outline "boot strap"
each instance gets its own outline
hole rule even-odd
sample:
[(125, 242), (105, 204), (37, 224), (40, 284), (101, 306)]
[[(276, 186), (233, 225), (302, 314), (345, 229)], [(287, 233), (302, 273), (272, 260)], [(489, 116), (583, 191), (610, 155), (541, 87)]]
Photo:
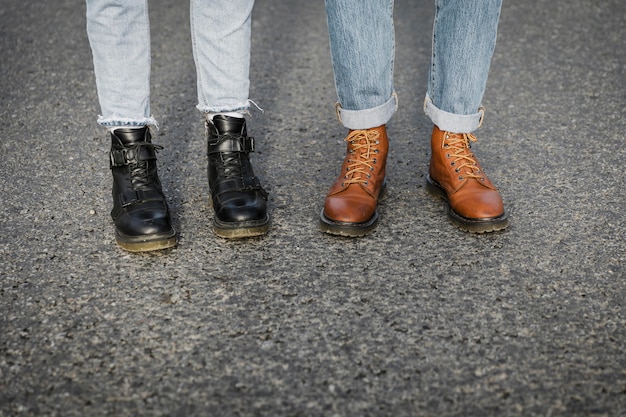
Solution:
[(213, 141), (209, 141), (209, 150), (208, 154), (212, 154), (226, 152), (243, 152), (247, 153), (254, 152), (255, 146), (254, 141), (254, 137), (242, 136), (235, 136), (225, 135), (223, 136), (218, 136), (217, 140)]
[(110, 151), (110, 168), (125, 166), (142, 161), (156, 160), (156, 151), (162, 149), (162, 146), (156, 145), (146, 142), (147, 143), (142, 143), (135, 146)]
[(136, 203), (141, 203), (151, 201), (158, 201), (162, 202), (164, 198), (163, 194), (157, 190), (150, 189), (146, 190), (140, 190), (129, 190), (124, 192), (119, 195), (120, 202), (122, 207), (127, 207)]

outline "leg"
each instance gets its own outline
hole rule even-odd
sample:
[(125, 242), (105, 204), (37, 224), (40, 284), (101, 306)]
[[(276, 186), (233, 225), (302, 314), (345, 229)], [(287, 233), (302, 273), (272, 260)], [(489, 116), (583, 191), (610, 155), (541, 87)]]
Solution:
[(350, 129), (366, 129), (386, 124), (396, 110), (396, 102), (393, 85), (393, 68), (395, 47), (393, 17), (393, 0), (326, 0), (326, 5), (331, 53), (337, 93), (339, 98), (338, 113), (344, 126)]
[(172, 226), (169, 211), (157, 173), (156, 152), (161, 147), (152, 144), (150, 132), (147, 126), (157, 124), (150, 116), (149, 100), (150, 56), (150, 41), (147, 4), (146, 0), (121, 1), (109, 0), (87, 0), (87, 30), (92, 49), (97, 86), (102, 113), (98, 121), (102, 125), (110, 128), (111, 144), (110, 165), (113, 176), (113, 208), (111, 215), (115, 223), (116, 241), (124, 249), (135, 252), (163, 249), (174, 246), (177, 242), (175, 230)]
[(332, 61), (338, 98), (337, 113), (343, 125), (351, 130), (346, 138), (347, 152), (338, 177), (330, 189), (320, 216), (320, 227), (323, 232), (344, 236), (363, 236), (375, 228), (379, 219), (377, 207), (385, 192), (386, 159), (388, 151), (388, 141), (385, 124), (389, 121), (396, 109), (396, 99), (393, 88), (394, 32), (393, 19), (393, 0), (326, 0), (326, 5)]
[(249, 108), (249, 78), (251, 31), (251, 14), (255, 0), (191, 0), (191, 22), (193, 53), (196, 66), (198, 98), (198, 109), (205, 113), (245, 111)]
[(227, 238), (241, 238), (262, 235), (269, 230), (270, 219), (267, 210), (267, 196), (253, 170), (248, 154), (254, 150), (254, 142), (247, 134), (246, 121), (242, 115), (249, 109), (249, 81), (251, 16), (254, 0), (191, 0), (191, 21), (193, 48), (197, 73), (198, 107), (207, 117), (206, 123), (208, 162), (208, 174), (211, 203), (214, 211), (213, 230), (219, 236)]
[(109, 127), (120, 126), (156, 124), (150, 116), (150, 35), (147, 0), (87, 0), (87, 32), (92, 51), (97, 90), (102, 112), (98, 121), (101, 125)]
[(427, 180), (430, 191), (445, 198), (450, 203), (450, 216), (453, 222), (463, 230), (479, 233), (501, 230), (508, 226), (508, 217), (498, 190), (486, 176), (470, 146), (477, 139), (471, 133), (481, 125), (484, 112), (480, 105), (484, 92), (492, 56), (495, 46), (501, 0), (436, 0), (436, 8), (433, 37), (433, 52), (430, 70), (429, 87), (425, 102), (425, 111), (435, 125), (431, 138), (431, 161)]
[(436, 8), (433, 35), (433, 46), (425, 111), (441, 129), (458, 133), (471, 132), (478, 128), (482, 117), (481, 104), (487, 80), (492, 55), (495, 47), (501, 4), (501, 0), (436, 0)]

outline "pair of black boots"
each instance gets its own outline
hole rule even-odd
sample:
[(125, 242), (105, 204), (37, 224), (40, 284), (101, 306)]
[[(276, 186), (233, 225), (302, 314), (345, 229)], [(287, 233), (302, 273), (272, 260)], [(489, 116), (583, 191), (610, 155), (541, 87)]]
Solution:
[[(177, 244), (177, 237), (158, 175), (156, 152), (163, 148), (152, 143), (149, 129), (144, 127), (137, 129), (119, 128), (110, 133), (112, 142), (110, 157), (113, 180), (113, 209), (111, 213), (115, 226), (117, 243), (124, 249), (133, 252), (151, 251), (173, 247)], [(270, 221), (267, 209), (267, 196), (254, 173), (248, 154), (254, 150), (254, 139), (247, 136), (245, 119), (218, 115), (206, 123), (206, 130), (208, 146), (208, 174), (211, 204), (214, 210), (213, 229), (218, 236), (229, 238), (242, 238), (262, 235), (268, 232)]]

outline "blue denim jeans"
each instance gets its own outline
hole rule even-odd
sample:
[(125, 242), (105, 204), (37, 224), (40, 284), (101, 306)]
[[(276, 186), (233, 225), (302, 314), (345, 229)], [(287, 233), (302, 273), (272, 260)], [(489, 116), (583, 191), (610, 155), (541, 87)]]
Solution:
[[(151, 62), (150, 31), (147, 0), (87, 0), (87, 33), (92, 50), (97, 89), (101, 112), (98, 123), (106, 127), (156, 125), (156, 120), (151, 116), (150, 103), (150, 76)], [(249, 79), (251, 16), (254, 0), (190, 0), (191, 36), (197, 76), (198, 109), (206, 113), (213, 112), (246, 111), (249, 107)]]
[[(457, 133), (468, 133), (478, 128), (484, 113), (481, 107), (492, 55), (494, 50), (502, 0), (435, 0), (435, 9), (432, 52), (427, 91), (424, 106), (425, 112), (440, 129)], [(338, 115), (343, 125), (350, 129), (364, 129), (386, 124), (391, 118), (397, 106), (393, 82), (394, 49), (393, 0), (326, 0), (326, 5), (332, 60), (338, 97)], [(424, 28), (415, 28), (415, 36), (422, 32)]]

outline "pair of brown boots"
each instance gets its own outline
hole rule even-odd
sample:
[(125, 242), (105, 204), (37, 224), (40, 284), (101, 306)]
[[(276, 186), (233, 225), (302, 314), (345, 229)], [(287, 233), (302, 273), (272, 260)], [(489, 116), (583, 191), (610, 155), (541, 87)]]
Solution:
[[(453, 223), (463, 230), (475, 233), (482, 233), (503, 230), (508, 226), (508, 217), (498, 190), (487, 177), (471, 149), (471, 143), (476, 141), (475, 136), (467, 133), (461, 134), (442, 131), (435, 125), (431, 139), (431, 157), (427, 185), (430, 192), (447, 200), (450, 206), (449, 214)], [(377, 209), (378, 203), (384, 198), (386, 190), (386, 160), (389, 146), (385, 125), (370, 129), (351, 131), (346, 138), (347, 144), (347, 153), (341, 168), (341, 173), (330, 189), (320, 216), (320, 226), (322, 231), (335, 235), (354, 237), (364, 236), (376, 227), (379, 217)]]

